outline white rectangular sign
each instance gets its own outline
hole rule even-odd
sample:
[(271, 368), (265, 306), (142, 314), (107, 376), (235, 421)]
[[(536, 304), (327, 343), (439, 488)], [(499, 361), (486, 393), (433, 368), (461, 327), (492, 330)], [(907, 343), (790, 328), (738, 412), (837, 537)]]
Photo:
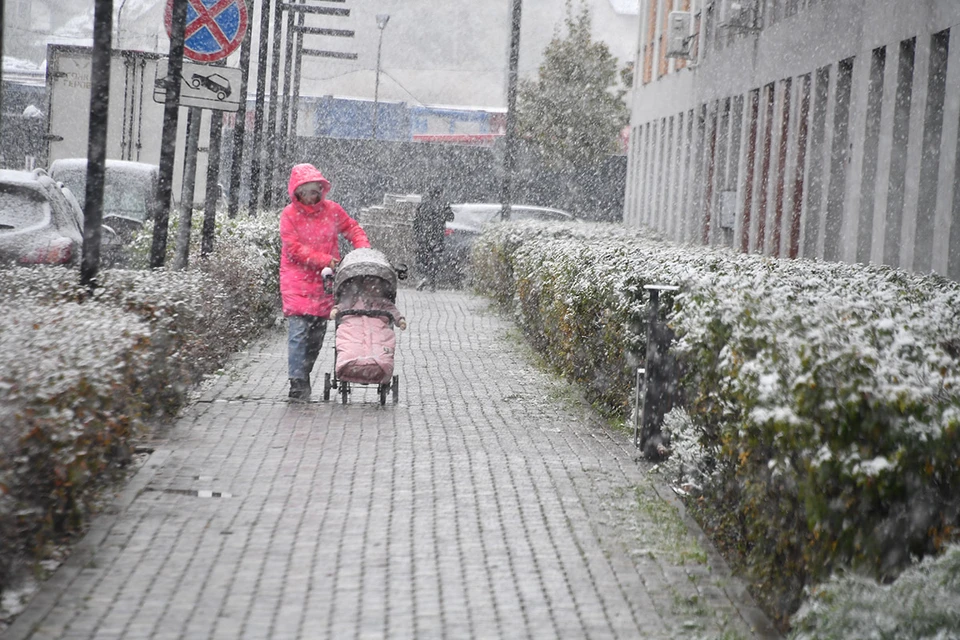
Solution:
[[(184, 60), (181, 76), (179, 106), (228, 111), (239, 111), (244, 101), (240, 93), (242, 70), (238, 68), (201, 64)], [(168, 66), (168, 59), (158, 60), (153, 97), (154, 101), (164, 104), (166, 96), (165, 84)]]

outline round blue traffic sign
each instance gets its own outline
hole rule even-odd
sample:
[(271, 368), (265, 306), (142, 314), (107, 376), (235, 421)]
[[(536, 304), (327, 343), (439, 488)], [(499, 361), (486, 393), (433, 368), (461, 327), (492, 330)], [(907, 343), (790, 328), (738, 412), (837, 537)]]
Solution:
[[(186, 0), (188, 4), (184, 35), (184, 57), (197, 61), (208, 62), (223, 59), (240, 46), (247, 28), (248, 18), (246, 6), (244, 0)], [(172, 31), (172, 4), (175, 0), (168, 0), (165, 13), (165, 23), (168, 36)]]

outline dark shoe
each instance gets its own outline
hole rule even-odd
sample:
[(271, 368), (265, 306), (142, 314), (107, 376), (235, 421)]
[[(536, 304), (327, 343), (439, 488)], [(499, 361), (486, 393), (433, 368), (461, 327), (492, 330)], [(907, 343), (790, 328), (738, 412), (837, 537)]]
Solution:
[(297, 402), (306, 402), (310, 400), (311, 390), (309, 380), (296, 379), (290, 378), (290, 390), (288, 396), (290, 400)]

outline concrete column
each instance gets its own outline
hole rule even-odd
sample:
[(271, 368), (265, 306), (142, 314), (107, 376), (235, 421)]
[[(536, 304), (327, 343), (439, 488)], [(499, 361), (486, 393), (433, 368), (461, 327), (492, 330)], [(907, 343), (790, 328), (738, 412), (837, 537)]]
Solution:
[(891, 160), (894, 142), (893, 137), (900, 52), (898, 43), (886, 47), (886, 61), (883, 85), (883, 92), (874, 198), (874, 217), (871, 262), (886, 263), (884, 252), (886, 232), (886, 217), (889, 204), (889, 183), (891, 171)]
[(922, 155), (922, 144), (928, 95), (928, 91), (930, 59), (930, 34), (922, 33), (917, 36), (917, 41), (913, 80), (913, 96), (911, 104), (906, 170), (904, 188), (904, 201), (900, 241), (900, 255), (899, 266), (906, 269), (911, 269), (914, 261), (920, 174)]
[(675, 116), (670, 116), (665, 119), (664, 151), (663, 160), (661, 166), (663, 173), (663, 192), (661, 226), (666, 238), (673, 239), (672, 232), (674, 226), (673, 213), (675, 196), (674, 191), (674, 162), (678, 148), (676, 141), (675, 126), (676, 128)]
[(710, 244), (715, 245), (724, 244), (725, 239), (723, 230), (720, 225), (722, 193), (726, 189), (730, 151), (730, 128), (732, 101), (730, 97), (719, 100), (717, 104), (717, 125), (718, 129), (716, 145), (716, 154), (712, 193), (713, 193), (711, 206), (712, 216)]
[(628, 161), (626, 173), (627, 178), (625, 187), (624, 200), (623, 221), (626, 228), (634, 227), (634, 212), (636, 193), (638, 187), (636, 176), (638, 165), (637, 158), (638, 148), (638, 133), (639, 127), (634, 126), (629, 129)]
[(781, 239), (780, 246), (775, 249), (775, 255), (782, 257), (789, 257), (791, 222), (795, 208), (795, 180), (799, 150), (798, 145), (799, 119), (801, 115), (800, 102), (800, 93), (802, 85), (802, 78), (792, 78), (789, 92), (785, 92), (784, 99), (789, 101), (790, 109), (790, 118), (786, 131), (786, 161), (784, 165), (783, 174), (782, 216), (780, 228)]
[(642, 220), (647, 227), (653, 227), (652, 220), (653, 181), (655, 154), (654, 156), (656, 126), (655, 121), (645, 123), (644, 146), (643, 152), (644, 156), (643, 180), (644, 182), (643, 191), (643, 195), (640, 203)]
[(690, 151), (687, 136), (687, 121), (686, 112), (681, 112), (676, 116), (677, 124), (676, 143), (677, 149), (674, 168), (677, 182), (675, 186), (676, 196), (673, 216), (675, 223), (673, 230), (673, 238), (683, 243), (684, 227), (684, 218), (686, 214), (686, 204), (687, 158)]
[(692, 242), (700, 242), (701, 233), (700, 228), (703, 213), (705, 186), (705, 166), (707, 127), (707, 104), (702, 104), (694, 107), (693, 116), (694, 136), (694, 149), (692, 166), (693, 178), (691, 185), (692, 195), (690, 211), (687, 241)]
[[(765, 217), (767, 213), (767, 204), (769, 181), (769, 141), (767, 135), (770, 124), (770, 115), (768, 107), (769, 93), (769, 86), (761, 86), (759, 92), (759, 105), (757, 115), (757, 130), (753, 171), (754, 175), (749, 234), (748, 251), (763, 253), (764, 249), (760, 240), (761, 217)], [(764, 235), (766, 233), (766, 220), (763, 220)]]
[[(956, 278), (960, 273), (949, 274), (951, 234), (957, 235), (960, 241), (960, 228), (954, 228), (960, 221), (954, 220), (953, 205), (957, 197), (956, 190), (960, 187), (955, 180), (957, 175), (958, 131), (960, 127), (960, 28), (952, 28), (950, 35), (946, 87), (946, 99), (944, 105), (936, 212), (934, 224), (933, 270), (941, 274)], [(954, 263), (960, 265), (960, 242), (958, 242)]]
[[(733, 95), (730, 99), (729, 132), (729, 142), (727, 154), (727, 165), (723, 185), (724, 191), (733, 191), (739, 194), (739, 178), (742, 161), (743, 147), (743, 106), (744, 102), (742, 96)], [(735, 216), (733, 229), (723, 229), (723, 245), (732, 248), (736, 230), (736, 216)], [(739, 211), (741, 206), (737, 197), (734, 211)]]
[(836, 100), (837, 86), (837, 62), (830, 65), (828, 72), (829, 79), (824, 124), (823, 142), (816, 159), (820, 163), (821, 189), (820, 198), (816, 210), (817, 234), (812, 256), (804, 256), (809, 257), (823, 258), (824, 246), (824, 238), (828, 200), (831, 183), (831, 165), (835, 127)]
[(684, 144), (685, 154), (683, 161), (684, 180), (683, 185), (683, 207), (681, 221), (680, 237), (682, 242), (687, 242), (690, 238), (691, 219), (694, 199), (694, 191), (695, 169), (694, 164), (696, 155), (695, 136), (696, 127), (695, 118), (695, 111), (691, 109), (685, 112)]
[(740, 129), (739, 139), (740, 143), (735, 160), (736, 164), (735, 181), (731, 183), (731, 187), (735, 189), (737, 194), (735, 208), (736, 213), (732, 238), (732, 246), (735, 250), (739, 250), (739, 241), (742, 233), (747, 171), (747, 160), (750, 131), (750, 93), (743, 94), (739, 120), (736, 124)]
[(771, 87), (773, 94), (773, 106), (770, 136), (770, 150), (767, 191), (765, 247), (760, 248), (762, 253), (773, 256), (779, 256), (779, 246), (782, 233), (782, 168), (780, 163), (781, 151), (781, 145), (785, 143), (783, 132), (785, 118), (789, 124), (789, 107), (784, 108), (788, 98), (785, 92), (785, 81), (780, 80)]
[(857, 259), (857, 243), (865, 144), (866, 120), (870, 86), (870, 75), (872, 55), (871, 50), (859, 52), (854, 62), (849, 119), (849, 139), (851, 151), (847, 173), (846, 190), (843, 208), (842, 234), (839, 259), (854, 263)]
[(741, 159), (739, 171), (737, 222), (735, 226), (734, 245), (737, 250), (745, 252), (750, 252), (750, 229), (753, 219), (753, 206), (756, 178), (757, 145), (759, 137), (759, 90), (750, 90), (744, 97), (743, 123), (744, 149)]

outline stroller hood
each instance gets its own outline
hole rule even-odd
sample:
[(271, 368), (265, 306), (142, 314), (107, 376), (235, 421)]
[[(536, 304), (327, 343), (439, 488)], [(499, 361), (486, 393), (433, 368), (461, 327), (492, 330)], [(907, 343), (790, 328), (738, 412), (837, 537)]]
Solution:
[(353, 278), (363, 276), (374, 276), (383, 279), (388, 285), (387, 295), (391, 301), (395, 303), (398, 277), (397, 272), (383, 253), (377, 250), (369, 248), (360, 248), (353, 250), (346, 255), (340, 263), (337, 269), (334, 280), (334, 293), (335, 299), (339, 300), (341, 287), (344, 283)]

